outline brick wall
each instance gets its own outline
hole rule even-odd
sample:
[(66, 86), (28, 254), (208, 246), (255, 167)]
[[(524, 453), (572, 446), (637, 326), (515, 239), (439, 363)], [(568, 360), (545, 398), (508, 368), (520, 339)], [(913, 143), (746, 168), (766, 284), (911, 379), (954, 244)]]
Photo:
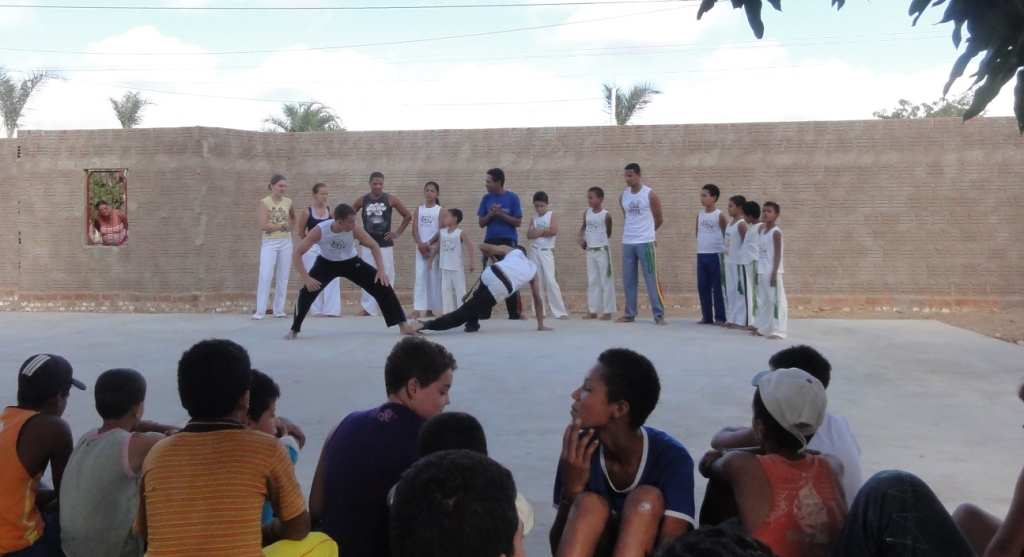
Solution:
[[(351, 202), (366, 190), (369, 171), (380, 170), (386, 174), (386, 189), (413, 208), (422, 200), (421, 187), (428, 180), (440, 181), (442, 205), (464, 209), (469, 236), (477, 242), (483, 237), (473, 215), (483, 192), (484, 170), (497, 165), (506, 171), (509, 189), (520, 194), (529, 219), (532, 192), (546, 190), (563, 229), (556, 250), (560, 283), (578, 310), (585, 290), (585, 261), (573, 238), (585, 205), (585, 189), (596, 184), (606, 189), (611, 209), (622, 186), (622, 165), (636, 160), (663, 201), (667, 224), (659, 232), (658, 258), (664, 289), (673, 305), (691, 305), (695, 286), (693, 225), (701, 185), (712, 181), (723, 189), (723, 209), (728, 196), (738, 193), (762, 202), (770, 198), (782, 204), (781, 226), (786, 234), (787, 287), (797, 303), (885, 305), (900, 304), (957, 305), (1018, 303), (1024, 296), (1019, 277), (1024, 273), (1024, 228), (1014, 211), (1024, 203), (1024, 143), (1010, 118), (986, 118), (964, 124), (954, 119), (709, 125), (273, 134), (206, 128), (23, 132), (18, 139), (0, 141), (0, 166), (12, 179), (13, 193), (0, 198), (4, 214), (17, 214), (17, 234), (0, 234), (0, 249), (14, 256), (0, 258), (0, 291), (16, 292), (17, 303), (7, 307), (151, 310), (251, 308), (258, 257), (257, 205), (273, 172), (287, 173), (297, 208), (306, 207), (313, 182), (328, 182), (332, 202)], [(84, 169), (128, 167), (130, 239), (122, 248), (86, 247), (84, 233)], [(406, 298), (413, 281), (413, 245), (407, 232), (397, 247), (398, 286)], [(615, 211), (616, 238), (621, 234), (621, 214)], [(345, 286), (346, 303), (355, 299), (353, 288)]]

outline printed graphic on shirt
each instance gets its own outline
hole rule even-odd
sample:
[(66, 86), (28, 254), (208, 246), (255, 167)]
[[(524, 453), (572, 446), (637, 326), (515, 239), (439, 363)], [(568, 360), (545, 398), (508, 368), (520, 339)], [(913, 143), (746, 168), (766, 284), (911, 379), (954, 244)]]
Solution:
[(349, 243), (341, 238), (330, 239), (329, 244), (330, 248), (333, 250), (343, 251), (349, 249)]
[(642, 215), (642, 210), (640, 201), (637, 199), (633, 199), (635, 200), (630, 200), (628, 207), (626, 209), (628, 216), (638, 217)]
[(383, 201), (369, 201), (364, 206), (364, 210), (369, 228), (380, 229), (385, 226), (385, 220), (384, 216), (387, 209), (387, 204)]
[[(434, 215), (426, 213), (421, 212), (419, 222), (421, 226), (428, 226), (433, 225), (435, 219)], [(382, 217), (380, 221), (383, 221)]]
[(449, 235), (445, 235), (441, 240), (441, 250), (446, 253), (456, 253), (459, 247), (459, 237), (454, 234)]
[(699, 221), (700, 231), (704, 233), (709, 233), (714, 234), (718, 230), (720, 225), (716, 220), (706, 219), (700, 219)]
[(284, 207), (280, 206), (276, 206), (269, 209), (269, 219), (271, 224), (279, 225), (284, 224), (288, 221), (288, 212)]

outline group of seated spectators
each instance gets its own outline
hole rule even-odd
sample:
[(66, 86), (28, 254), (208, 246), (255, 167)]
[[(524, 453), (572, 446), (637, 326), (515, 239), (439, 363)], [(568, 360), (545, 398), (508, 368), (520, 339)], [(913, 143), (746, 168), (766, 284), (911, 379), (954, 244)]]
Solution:
[[(534, 528), (534, 514), (508, 469), (489, 457), (485, 430), (471, 414), (444, 412), (455, 377), (456, 360), (446, 348), (421, 337), (408, 337), (395, 344), (383, 368), (387, 400), (372, 409), (350, 413), (329, 433), (320, 453), (307, 503), (293, 468), (306, 441), (302, 429), (276, 412), (281, 389), (269, 375), (253, 368), (246, 349), (229, 340), (203, 340), (185, 351), (177, 366), (179, 397), (191, 420), (181, 428), (145, 421), (146, 380), (134, 369), (112, 369), (101, 374), (92, 388), (100, 424), (74, 444), (70, 427), (62, 418), (72, 389), (84, 389), (66, 358), (52, 354), (34, 354), (18, 370), (17, 404), (0, 413), (0, 557), (268, 556), (273, 557), (524, 557), (523, 538)], [(721, 429), (697, 467), (683, 443), (645, 423), (658, 404), (661, 386), (654, 364), (633, 350), (614, 348), (601, 352), (572, 396), (571, 422), (566, 426), (552, 493), (557, 514), (549, 533), (551, 554), (560, 557), (898, 556), (1019, 557), (1024, 549), (1024, 478), (1019, 484), (1005, 522), (969, 504), (950, 515), (925, 483), (907, 472), (885, 471), (862, 483), (859, 447), (847, 421), (826, 411), (831, 365), (813, 348), (797, 345), (773, 355), (766, 370), (752, 376), (751, 425)], [(707, 478), (709, 484), (698, 514), (695, 499), (695, 471)], [(53, 487), (41, 482), (48, 468)]]

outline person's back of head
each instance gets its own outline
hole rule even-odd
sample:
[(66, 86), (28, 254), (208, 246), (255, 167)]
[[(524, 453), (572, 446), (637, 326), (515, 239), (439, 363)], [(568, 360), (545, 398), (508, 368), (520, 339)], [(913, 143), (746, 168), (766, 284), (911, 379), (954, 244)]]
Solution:
[(147, 384), (141, 373), (132, 369), (112, 369), (102, 373), (97, 379), (95, 386), (95, 401), (96, 409), (101, 418), (105, 420), (118, 420), (128, 417), (133, 414), (136, 419), (141, 419), (142, 407), (146, 396)]
[(637, 429), (643, 425), (656, 406), (660, 395), (660, 380), (653, 364), (649, 359), (634, 351), (622, 348), (613, 348), (605, 351), (597, 358), (601, 368), (601, 377), (607, 387), (607, 402), (625, 401), (629, 406), (629, 423), (632, 428)]
[(37, 354), (25, 360), (19, 369), (16, 399), (19, 407), (57, 416), (63, 415), (72, 387), (85, 391), (85, 385), (73, 377), (73, 369), (70, 363), (61, 356), (53, 354)]
[(741, 533), (721, 528), (703, 528), (677, 538), (672, 542), (666, 545), (657, 553), (655, 557), (774, 557), (772, 550), (765, 544)]
[(515, 505), (516, 487), (511, 472), (486, 456), (471, 451), (459, 450), (435, 453), (420, 460), (405, 472), (396, 489), (395, 500), (389, 517), (392, 557), (514, 557), (522, 555), (518, 516)]
[(819, 380), (827, 390), (830, 383), (832, 365), (817, 349), (807, 345), (796, 345), (784, 349), (771, 356), (769, 363), (770, 369), (784, 369), (793, 368), (802, 370)]
[(467, 450), (484, 455), (488, 454), (486, 438), (482, 425), (476, 418), (469, 414), (458, 412), (446, 412), (435, 416), (427, 421), (421, 428), (418, 440), (417, 455), (422, 458), (434, 453), (450, 450)]
[(743, 205), (742, 209), (744, 214), (750, 217), (755, 220), (760, 218), (761, 214), (761, 209), (760, 205), (756, 202), (751, 200), (747, 200)]
[(782, 369), (763, 372), (754, 377), (753, 384), (756, 388), (753, 402), (754, 428), (762, 442), (762, 447), (766, 448), (770, 445), (779, 450), (799, 453), (804, 451), (808, 443), (824, 421), (827, 399), (823, 385), (807, 372), (797, 369)]
[(244, 423), (248, 407), (248, 394), (252, 379), (251, 363), (247, 351), (235, 342), (223, 339), (212, 339), (199, 342), (183, 353), (178, 365), (178, 387), (182, 404), (192, 419), (211, 419), (232, 418)]
[(455, 220), (457, 225), (462, 223), (464, 217), (463, 213), (460, 209), (456, 208), (452, 208), (447, 210), (452, 216)]

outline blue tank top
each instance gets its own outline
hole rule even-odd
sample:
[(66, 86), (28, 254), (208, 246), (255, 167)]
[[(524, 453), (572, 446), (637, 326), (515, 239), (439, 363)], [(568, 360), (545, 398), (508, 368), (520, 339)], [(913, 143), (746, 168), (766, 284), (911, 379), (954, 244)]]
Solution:
[(309, 214), (309, 218), (307, 220), (306, 227), (305, 229), (307, 233), (321, 223), (331, 219), (331, 214), (328, 206), (328, 217), (323, 219), (316, 218), (313, 212), (313, 208), (311, 206), (307, 208)]

